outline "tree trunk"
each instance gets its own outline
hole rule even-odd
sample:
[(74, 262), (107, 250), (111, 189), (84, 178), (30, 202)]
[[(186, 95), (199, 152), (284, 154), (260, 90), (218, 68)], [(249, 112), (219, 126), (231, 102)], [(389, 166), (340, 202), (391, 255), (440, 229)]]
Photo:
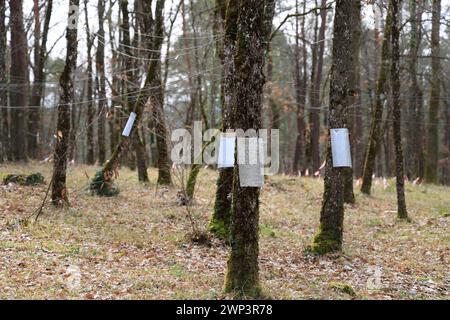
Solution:
[(405, 154), (408, 155), (405, 159), (405, 172), (409, 179), (415, 179), (417, 176), (423, 178), (423, 155), (424, 146), (422, 142), (423, 128), (422, 119), (416, 117), (421, 112), (422, 96), (423, 94), (418, 82), (418, 57), (420, 50), (420, 45), (422, 38), (422, 23), (423, 1), (409, 0), (410, 23), (409, 56), (407, 62), (407, 66), (409, 81), (408, 93), (409, 97), (405, 115), (407, 119), (406, 128), (406, 135)]
[[(68, 147), (69, 145), (68, 156), (68, 161), (70, 162), (75, 161), (76, 157), (76, 151), (77, 146), (76, 141), (76, 136), (78, 128), (79, 123), (77, 115), (78, 115), (80, 110), (79, 103), (77, 103), (75, 87), (74, 89), (73, 102), (71, 106), (71, 113), (70, 117), (71, 121), (71, 128), (69, 138)], [(84, 86), (83, 85), (83, 89), (80, 96), (79, 101), (79, 102), (83, 101), (84, 95)]]
[(133, 149), (135, 150), (136, 154), (136, 160), (138, 175), (138, 180), (141, 182), (145, 182), (143, 183), (149, 182), (149, 179), (147, 171), (147, 165), (146, 158), (145, 145), (138, 130), (134, 130), (133, 145)]
[[(150, 56), (147, 73), (144, 83), (136, 99), (128, 102), (131, 106), (129, 112), (134, 111), (136, 114), (136, 119), (130, 133), (130, 137), (121, 136), (120, 141), (112, 153), (111, 157), (105, 164), (102, 170), (97, 173), (95, 178), (91, 182), (90, 189), (97, 194), (109, 196), (118, 194), (117, 192), (111, 189), (115, 173), (119, 166), (122, 153), (128, 148), (132, 136), (138, 125), (145, 105), (148, 101), (152, 107), (152, 112), (155, 112), (155, 118), (158, 125), (156, 129), (158, 146), (158, 159), (159, 171), (158, 184), (171, 184), (170, 167), (167, 146), (167, 131), (163, 114), (163, 104), (164, 98), (161, 85), (160, 68), (161, 68), (160, 57), (161, 46), (163, 39), (163, 16), (164, 0), (158, 0), (156, 4), (156, 8), (155, 27), (150, 48), (152, 52)], [(126, 7), (128, 3), (126, 0), (122, 0), (121, 5)]]
[[(235, 80), (236, 86), (233, 108), (233, 119), (236, 127), (244, 130), (251, 129), (259, 129), (261, 125), (261, 107), (264, 82), (264, 57), (271, 30), (275, 1), (271, 0), (266, 0), (263, 5), (258, 0), (241, 0), (239, 10), (238, 29), (236, 47), (236, 52), (234, 60), (236, 76)], [(259, 236), (259, 188), (253, 187), (240, 187), (239, 167), (235, 165), (233, 184), (233, 204), (231, 212), (230, 235), (231, 252), (228, 260), (225, 284), (225, 291), (241, 296), (259, 296), (260, 292), (258, 258), (259, 250), (258, 240)]]
[[(133, 54), (131, 49), (132, 45), (130, 41), (130, 30), (129, 15), (126, 1), (121, 1), (121, 8), (123, 19), (123, 49), (125, 52), (125, 68), (126, 80), (124, 84), (127, 94), (136, 91), (138, 87), (137, 80), (134, 72), (131, 70), (134, 66), (132, 59)], [(147, 182), (149, 181), (147, 169), (145, 146), (140, 135), (139, 130), (135, 130), (131, 137), (132, 143), (132, 150), (135, 151), (135, 158), (134, 156), (129, 160), (133, 168), (137, 165), (138, 179), (141, 182)], [(131, 106), (134, 104), (134, 99), (128, 95), (125, 99), (128, 105)], [(142, 9), (144, 14), (152, 14), (145, 11), (146, 10), (151, 10), (152, 7), (146, 6)], [(130, 113), (134, 110), (129, 106), (129, 111)], [(137, 39), (137, 34), (135, 34), (135, 39)], [(137, 47), (137, 44), (133, 45)]]
[(326, 15), (327, 15), (326, 4), (326, 0), (322, 0), (320, 13), (321, 21), (317, 40), (318, 44), (314, 44), (317, 56), (317, 63), (312, 67), (316, 69), (312, 71), (311, 88), (310, 98), (311, 100), (310, 123), (310, 137), (311, 167), (313, 173), (319, 169), (320, 165), (320, 145), (319, 141), (320, 137), (320, 109), (321, 105), (320, 100), (320, 92), (322, 77), (323, 62), (325, 45)]
[[(305, 114), (306, 94), (307, 82), (307, 54), (305, 34), (305, 16), (303, 16), (301, 26), (302, 47), (301, 50), (303, 55), (302, 60), (302, 67), (300, 63), (299, 27), (299, 18), (296, 16), (296, 31), (295, 50), (294, 54), (295, 60), (295, 69), (294, 73), (295, 89), (295, 94), (297, 109), (297, 135), (296, 139), (294, 160), (293, 167), (293, 173), (296, 174), (303, 172), (305, 164), (304, 156), (305, 140), (305, 122), (304, 118)], [(306, 1), (303, 4), (303, 14), (305, 14)], [(298, 14), (298, 0), (296, 0), (296, 11)], [(303, 76), (301, 76), (301, 70), (303, 67)]]
[(121, 25), (121, 20), (120, 9), (118, 15), (118, 20), (114, 22), (112, 17), (113, 11), (113, 6), (115, 2), (112, 0), (109, 1), (109, 9), (107, 12), (106, 18), (108, 22), (109, 36), (110, 49), (112, 58), (111, 59), (111, 70), (118, 70), (112, 74), (112, 89), (111, 87), (112, 94), (112, 102), (111, 119), (112, 125), (110, 126), (111, 130), (110, 136), (111, 138), (110, 142), (112, 151), (116, 147), (119, 142), (119, 138), (121, 133), (122, 123), (123, 122), (120, 116), (120, 111), (116, 109), (116, 106), (120, 106), (122, 100), (119, 98), (120, 92), (120, 62), (122, 57), (119, 57), (115, 43), (115, 39), (116, 33), (118, 33), (118, 37), (121, 41), (122, 32), (121, 28), (116, 27)]
[[(349, 76), (348, 70), (352, 70), (354, 62), (354, 58), (350, 44), (353, 36), (352, 29), (354, 24), (353, 20), (355, 16), (352, 12), (354, 9), (351, 1), (340, 0), (336, 1), (333, 37), (332, 62), (330, 84), (330, 101), (328, 121), (329, 121), (329, 129), (336, 128), (346, 128), (349, 120), (348, 107), (351, 103), (353, 94), (351, 86), (352, 82)], [(313, 252), (320, 254), (341, 250), (342, 246), (343, 236), (344, 204), (344, 180), (343, 180), (345, 168), (337, 168), (333, 167), (331, 151), (331, 145), (328, 141), (327, 152), (327, 158), (324, 181), (324, 192), (320, 220), (319, 232), (315, 237), (311, 248)]]
[(151, 70), (154, 74), (151, 85), (154, 88), (151, 92), (149, 101), (152, 107), (156, 139), (157, 147), (158, 178), (157, 183), (161, 185), (171, 185), (172, 181), (171, 180), (170, 162), (168, 146), (168, 132), (164, 112), (164, 93), (162, 85), (161, 70), (161, 48), (163, 40), (164, 30), (164, 18), (163, 14), (164, 4), (164, 0), (157, 0), (156, 7), (154, 25), (153, 31), (154, 29), (155, 38), (153, 41), (153, 50), (155, 51), (151, 58), (157, 61), (156, 62), (153, 69)]
[(97, 35), (96, 67), (97, 73), (96, 79), (98, 96), (98, 125), (97, 129), (98, 147), (98, 159), (101, 164), (105, 163), (106, 155), (106, 132), (105, 132), (107, 108), (106, 91), (105, 64), (104, 53), (105, 55), (105, 33), (103, 23), (104, 25), (105, 11), (105, 0), (98, 0), (98, 19), (99, 27)]
[(0, 98), (1, 120), (0, 126), (1, 126), (0, 155), (0, 162), (1, 162), (10, 155), (9, 141), (9, 125), (8, 112), (7, 89), (6, 91), (7, 83), (6, 56), (7, 54), (7, 36), (6, 38), (7, 31), (5, 21), (6, 5), (5, 0), (0, 0)]
[[(356, 114), (356, 110), (362, 108), (358, 104), (362, 101), (360, 100), (359, 69), (360, 40), (361, 32), (361, 1), (353, 1), (351, 22), (353, 22), (352, 34), (350, 46), (353, 58), (353, 63), (351, 66), (349, 78), (349, 90), (352, 94), (351, 103), (351, 111)], [(355, 204), (355, 198), (353, 184), (353, 168), (344, 168), (344, 203)], [(348, 123), (349, 131), (351, 132), (350, 139), (352, 147), (352, 154), (355, 156), (357, 139), (362, 136), (356, 134), (356, 128), (358, 128), (359, 134), (362, 129), (361, 120), (354, 117), (348, 117)]]
[(185, 57), (185, 61), (188, 74), (189, 91), (190, 99), (186, 117), (185, 126), (188, 128), (193, 128), (193, 123), (195, 119), (196, 108), (197, 102), (197, 97), (195, 93), (195, 87), (193, 74), (193, 70), (191, 60), (191, 56), (189, 48), (188, 35), (186, 16), (186, 8), (185, 1), (183, 0), (181, 1), (182, 19), (182, 35), (183, 47), (186, 52)]
[(353, 13), (355, 16), (353, 32), (352, 50), (354, 53), (354, 66), (355, 70), (354, 85), (353, 110), (354, 116), (352, 117), (353, 127), (351, 140), (353, 148), (353, 174), (358, 178), (362, 176), (362, 170), (364, 159), (364, 150), (363, 139), (364, 133), (361, 91), (361, 67), (360, 58), (362, 35), (361, 1), (357, 1), (353, 7)]
[(40, 108), (37, 107), (41, 104), (43, 89), (42, 83), (45, 83), (46, 75), (44, 72), (44, 68), (47, 54), (46, 50), (46, 46), (53, 4), (53, 0), (47, 1), (47, 5), (45, 13), (44, 24), (41, 41), (41, 35), (39, 13), (39, 0), (34, 0), (35, 29), (34, 40), (35, 41), (34, 48), (34, 77), (30, 100), (30, 108), (28, 116), (28, 156), (34, 159), (38, 157), (39, 134), (40, 118)]
[[(443, 181), (444, 185), (450, 185), (450, 103), (447, 99), (445, 102), (446, 108), (446, 124), (444, 136), (444, 146), (446, 150), (446, 156), (444, 164)], [(448, 92), (446, 91), (445, 90), (445, 86), (444, 88), (444, 92)]]
[(10, 0), (11, 49), (11, 53), (12, 57), (11, 61), (10, 76), (11, 81), (10, 88), (10, 92), (11, 120), (11, 136), (14, 137), (14, 143), (12, 143), (12, 152), (14, 161), (26, 161), (26, 139), (25, 120), (26, 114), (28, 77), (27, 66), (27, 41), (23, 23), (23, 15), (22, 0)]
[[(221, 8), (221, 16), (224, 27), (224, 34), (221, 57), (222, 72), (221, 77), (221, 102), (222, 130), (224, 133), (228, 129), (232, 129), (233, 124), (232, 115), (232, 101), (235, 90), (235, 80), (234, 57), (236, 50), (235, 44), (237, 32), (237, 22), (239, 14), (239, 0), (230, 0), (226, 1), (220, 0), (216, 2), (216, 6)], [(229, 230), (233, 173), (233, 168), (221, 168), (219, 170), (213, 215), (209, 224), (209, 228), (213, 234), (221, 238), (228, 238)], [(228, 2), (227, 6), (223, 2)]]
[[(120, 48), (124, 53), (122, 57), (124, 71), (122, 71), (122, 93), (124, 97), (122, 105), (123, 109), (128, 113), (132, 113), (135, 102), (134, 94), (138, 89), (137, 80), (133, 71), (135, 64), (132, 57), (136, 53), (132, 51), (132, 46), (130, 32), (130, 26), (128, 6), (128, 1), (120, 1), (120, 10), (122, 13), (122, 44)], [(136, 134), (130, 135), (131, 145), (131, 149), (127, 144), (127, 157), (124, 161), (131, 171), (136, 171), (136, 156), (135, 151), (139, 144)], [(135, 4), (139, 17), (144, 16), (148, 19), (152, 19), (147, 16), (149, 14), (151, 18), (151, 12), (145, 11), (146, 9), (150, 10), (148, 6), (140, 8), (139, 7), (140, 2), (138, 0)], [(151, 45), (151, 42), (144, 42), (147, 44)], [(141, 32), (147, 32), (144, 28)], [(148, 98), (142, 98), (145, 100)], [(139, 177), (139, 171), (138, 173), (138, 179)]]
[[(266, 86), (267, 90), (268, 102), (270, 110), (270, 129), (280, 129), (280, 122), (281, 118), (280, 109), (274, 98), (273, 93), (273, 85), (274, 81), (273, 76), (273, 62), (272, 51), (269, 43), (268, 48), (266, 55), (267, 57), (267, 82)], [(268, 147), (270, 147), (270, 143), (268, 143)]]
[(372, 114), (371, 124), (371, 128), (365, 154), (365, 157), (361, 192), (370, 196), (372, 181), (372, 177), (374, 170), (375, 159), (378, 153), (381, 136), (381, 126), (383, 115), (383, 104), (386, 99), (389, 64), (389, 58), (390, 54), (389, 41), (391, 34), (391, 24), (392, 18), (390, 9), (388, 9), (383, 38), (380, 69), (378, 75), (375, 107)]
[(401, 116), (400, 93), (400, 50), (399, 39), (400, 33), (398, 17), (399, 13), (401, 10), (401, 0), (390, 0), (392, 13), (392, 22), (391, 26), (392, 30), (391, 42), (392, 50), (391, 75), (391, 82), (393, 105), (393, 134), (395, 147), (396, 177), (397, 201), (398, 208), (397, 213), (398, 218), (403, 219), (407, 219), (408, 217), (406, 206), (404, 184), (404, 165), (401, 132)]
[(439, 118), (440, 90), (440, 74), (441, 70), (440, 63), (440, 26), (441, 4), (441, 0), (432, 0), (432, 21), (431, 44), (431, 54), (432, 58), (431, 63), (431, 87), (429, 105), (429, 114), (428, 119), (430, 124), (428, 128), (428, 136), (426, 172), (426, 181), (430, 183), (438, 183), (438, 177), (437, 173), (439, 152), (439, 142), (438, 127), (436, 124)]
[(78, 43), (77, 40), (77, 25), (79, 0), (70, 0), (69, 4), (68, 25), (66, 31), (67, 44), (65, 66), (59, 81), (60, 85), (60, 101), (58, 107), (58, 115), (54, 156), (54, 163), (52, 183), (52, 203), (57, 206), (64, 205), (68, 205), (68, 194), (66, 186), (66, 175), (68, 146), (71, 123), (70, 119), (71, 111), (70, 107), (72, 103), (74, 90), (72, 77), (76, 67)]
[(90, 33), (90, 29), (89, 22), (87, 6), (88, 0), (84, 0), (84, 7), (86, 24), (85, 25), (86, 29), (87, 49), (87, 93), (86, 97), (87, 103), (87, 132), (86, 134), (87, 138), (86, 142), (87, 146), (87, 164), (92, 165), (95, 163), (94, 144), (94, 130), (93, 126), (94, 118), (94, 106), (92, 101), (93, 99), (93, 64), (92, 53), (93, 39)]

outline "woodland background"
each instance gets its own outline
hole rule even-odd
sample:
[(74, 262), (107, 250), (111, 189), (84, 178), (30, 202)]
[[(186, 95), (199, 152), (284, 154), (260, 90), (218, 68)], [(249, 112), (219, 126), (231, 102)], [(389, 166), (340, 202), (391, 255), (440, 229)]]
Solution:
[[(448, 86), (450, 50), (450, 3), (439, 0), (338, 1), (263, 0), (96, 0), (0, 1), (0, 219), (0, 298), (209, 298), (216, 299), (242, 297), (362, 299), (449, 299), (449, 266), (450, 98)], [(266, 178), (263, 188), (242, 186), (239, 166), (217, 170), (214, 166), (172, 164), (170, 158), (172, 129), (192, 129), (195, 121), (202, 121), (203, 128), (280, 129), (280, 174)], [(329, 133), (331, 128), (349, 128), (353, 167), (333, 168)], [(130, 136), (120, 134), (132, 111), (137, 117)]]

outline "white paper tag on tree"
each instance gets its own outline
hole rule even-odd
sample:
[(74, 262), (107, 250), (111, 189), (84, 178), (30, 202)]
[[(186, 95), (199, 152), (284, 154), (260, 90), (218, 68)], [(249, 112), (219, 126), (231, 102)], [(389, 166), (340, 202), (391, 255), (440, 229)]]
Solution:
[(347, 128), (336, 128), (334, 129), (330, 129), (331, 137), (331, 145), (332, 153), (333, 167), (352, 167), (351, 150), (350, 148), (349, 133)]
[(218, 163), (218, 168), (225, 168), (234, 167), (235, 159), (235, 147), (236, 137), (234, 133), (220, 133), (219, 147), (218, 160), (217, 165)]
[(128, 137), (130, 134), (137, 115), (133, 112), (132, 111), (129, 117), (125, 127), (122, 133), (122, 136), (124, 136)]
[(264, 183), (264, 139), (253, 137), (238, 137), (238, 155), (239, 173), (240, 187), (262, 187)]

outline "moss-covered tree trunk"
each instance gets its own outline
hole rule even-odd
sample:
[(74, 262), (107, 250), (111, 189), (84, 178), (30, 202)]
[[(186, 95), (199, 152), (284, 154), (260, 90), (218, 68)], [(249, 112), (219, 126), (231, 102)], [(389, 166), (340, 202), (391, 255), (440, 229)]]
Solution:
[[(351, 1), (339, 0), (336, 3), (333, 36), (332, 64), (330, 82), (330, 101), (328, 121), (329, 123), (329, 129), (336, 128), (346, 128), (348, 124), (348, 107), (351, 102), (353, 93), (351, 88), (352, 80), (351, 82), (352, 73), (347, 72), (353, 68), (354, 58), (351, 48), (348, 44), (352, 42), (352, 31), (354, 15), (352, 14), (353, 4)], [(320, 225), (318, 233), (313, 240), (312, 249), (315, 253), (322, 254), (341, 250), (343, 239), (344, 201), (344, 179), (345, 168), (337, 168), (333, 167), (331, 151), (331, 143), (327, 144), (327, 158), (324, 181), (324, 190), (322, 206), (320, 217)]]
[(441, 7), (441, 0), (432, 0), (432, 19), (431, 42), (431, 69), (431, 86), (429, 104), (429, 112), (428, 119), (431, 124), (428, 128), (427, 155), (426, 170), (425, 177), (427, 182), (434, 183), (438, 182), (438, 173), (439, 141), (438, 127), (436, 124), (439, 118), (440, 90), (440, 75), (441, 71), (440, 62), (440, 29)]
[(399, 27), (398, 14), (401, 9), (401, 0), (390, 0), (392, 13), (392, 32), (391, 41), (392, 51), (391, 74), (391, 85), (393, 109), (393, 135), (395, 147), (396, 177), (397, 203), (398, 208), (397, 213), (398, 218), (403, 219), (407, 219), (408, 217), (406, 206), (404, 180), (404, 166), (402, 142), (401, 131), (401, 116), (400, 93), (400, 48), (399, 41), (400, 31)]
[(68, 204), (68, 194), (66, 186), (66, 174), (69, 137), (71, 124), (70, 117), (74, 91), (72, 78), (76, 67), (78, 45), (77, 34), (77, 28), (79, 0), (70, 0), (69, 4), (68, 25), (66, 31), (67, 46), (66, 53), (65, 66), (60, 78), (60, 101), (58, 107), (58, 114), (56, 134), (56, 139), (54, 153), (54, 160), (52, 184), (52, 203), (56, 206)]
[[(235, 127), (245, 130), (250, 129), (259, 129), (261, 125), (262, 94), (265, 81), (264, 74), (264, 57), (271, 28), (275, 4), (273, 0), (260, 1), (254, 0), (241, 0), (239, 8), (238, 28), (235, 59), (235, 80), (236, 86), (232, 111)], [(259, 235), (259, 198), (260, 190), (256, 187), (240, 187), (239, 167), (235, 165), (233, 184), (233, 203), (231, 212), (230, 235), (231, 252), (228, 259), (225, 286), (225, 291), (241, 296), (260, 296), (259, 269), (258, 263), (259, 247), (258, 241)]]
[(372, 177), (374, 170), (375, 161), (379, 148), (381, 136), (381, 126), (383, 114), (383, 105), (387, 95), (387, 82), (389, 70), (390, 47), (389, 42), (391, 34), (391, 24), (392, 18), (390, 8), (388, 11), (384, 31), (384, 35), (382, 45), (381, 62), (378, 77), (376, 92), (376, 98), (375, 107), (372, 113), (371, 128), (368, 141), (366, 148), (362, 181), (361, 192), (365, 194), (370, 195), (372, 183)]
[[(232, 107), (233, 95), (235, 88), (234, 56), (236, 48), (235, 41), (236, 41), (237, 23), (239, 12), (239, 0), (230, 0), (226, 1), (217, 1), (216, 4), (221, 6), (221, 17), (224, 22), (224, 34), (222, 51), (221, 56), (222, 73), (221, 100), (222, 128), (223, 133), (232, 128)], [(230, 217), (233, 174), (233, 168), (220, 168), (215, 199), (213, 215), (209, 224), (209, 229), (217, 236), (223, 238), (228, 238)], [(227, 6), (222, 2), (228, 2)]]

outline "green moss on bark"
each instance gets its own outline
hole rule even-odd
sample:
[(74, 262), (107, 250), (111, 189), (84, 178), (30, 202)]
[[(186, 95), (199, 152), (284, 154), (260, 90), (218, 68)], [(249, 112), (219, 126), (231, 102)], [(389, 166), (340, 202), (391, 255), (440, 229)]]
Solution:
[(197, 178), (198, 175), (200, 170), (200, 165), (198, 164), (193, 164), (189, 173), (189, 175), (186, 186), (186, 194), (188, 199), (191, 200), (192, 200), (194, 195)]
[(215, 235), (217, 237), (223, 239), (227, 239), (229, 235), (229, 227), (225, 222), (225, 221), (217, 219), (217, 217), (213, 216), (208, 226), (209, 231)]
[(93, 179), (90, 184), (90, 189), (91, 193), (99, 196), (103, 196), (110, 197), (115, 196), (119, 194), (119, 190), (113, 185), (112, 177), (112, 173), (104, 170), (99, 170), (101, 171), (97, 171)]
[(209, 224), (209, 229), (216, 237), (224, 239), (228, 239), (229, 233), (230, 216), (232, 192), (233, 174), (233, 168), (224, 168), (220, 170), (219, 175), (217, 182), (217, 188), (213, 214), (211, 220)]
[(325, 231), (322, 229), (320, 229), (316, 236), (315, 236), (311, 245), (308, 249), (309, 252), (314, 254), (321, 255), (334, 252), (338, 252), (342, 250), (342, 239), (339, 233), (329, 231)]

